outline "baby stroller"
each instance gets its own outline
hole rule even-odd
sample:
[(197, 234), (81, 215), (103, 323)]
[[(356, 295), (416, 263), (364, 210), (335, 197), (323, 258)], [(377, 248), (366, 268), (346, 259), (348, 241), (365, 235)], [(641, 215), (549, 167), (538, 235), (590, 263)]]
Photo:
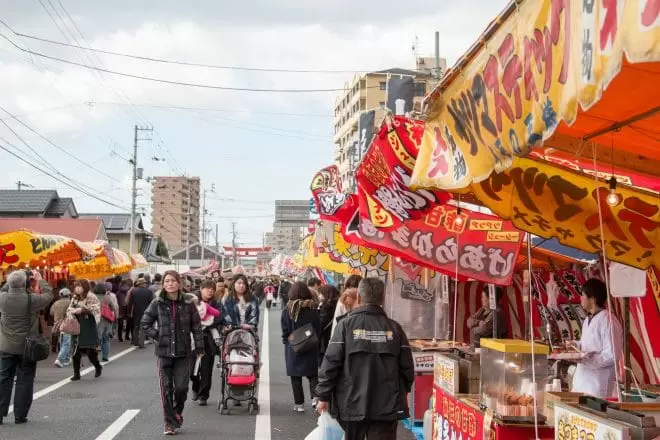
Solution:
[(229, 414), (228, 401), (233, 400), (237, 402), (249, 402), (248, 411), (250, 415), (256, 415), (260, 409), (257, 400), (257, 382), (259, 375), (259, 367), (260, 363), (258, 338), (253, 331), (238, 328), (229, 330), (225, 337), (221, 354), (222, 382), (222, 394), (218, 402), (218, 408), (223, 416)]

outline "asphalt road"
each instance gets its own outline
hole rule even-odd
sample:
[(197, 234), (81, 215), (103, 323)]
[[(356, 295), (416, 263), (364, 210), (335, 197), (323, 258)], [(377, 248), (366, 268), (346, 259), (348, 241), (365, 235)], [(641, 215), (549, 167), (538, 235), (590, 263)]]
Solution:
[[(5, 418), (5, 424), (0, 427), (0, 439), (33, 440), (147, 440), (163, 438), (162, 414), (155, 359), (152, 346), (148, 345), (145, 349), (135, 349), (128, 344), (113, 341), (111, 357), (100, 378), (95, 379), (92, 371), (77, 382), (67, 381), (71, 374), (70, 368), (55, 368), (50, 360), (39, 364), (35, 386), (35, 399), (29, 417), (29, 422), (24, 425), (13, 425), (13, 414)], [(283, 351), (280, 335), (280, 310), (271, 310), (267, 319), (264, 315), (268, 312), (262, 311), (262, 324), (267, 321), (267, 335), (260, 330), (262, 343), (268, 342), (268, 347), (262, 347), (262, 369), (259, 393), (261, 409), (259, 416), (250, 416), (245, 406), (230, 409), (230, 415), (220, 415), (216, 408), (220, 390), (220, 369), (214, 369), (214, 383), (208, 407), (201, 407), (189, 401), (184, 412), (184, 425), (177, 438), (225, 440), (243, 439), (250, 440), (303, 440), (316, 424), (316, 416), (311, 407), (311, 400), (307, 395), (306, 412), (301, 414), (292, 412), (293, 401), (289, 378), (285, 374)], [(410, 432), (400, 428), (399, 439), (407, 440), (413, 438)], [(88, 360), (83, 367), (90, 367)]]

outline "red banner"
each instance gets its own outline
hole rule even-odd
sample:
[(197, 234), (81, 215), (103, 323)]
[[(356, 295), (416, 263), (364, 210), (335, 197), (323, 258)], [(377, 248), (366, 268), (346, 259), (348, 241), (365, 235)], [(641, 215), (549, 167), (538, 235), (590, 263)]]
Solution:
[(358, 209), (358, 202), (356, 194), (350, 194), (342, 193), (341, 181), (338, 169), (336, 165), (331, 165), (319, 171), (314, 175), (310, 187), (319, 216), (321, 219), (346, 225)]
[[(486, 214), (464, 210), (459, 214), (454, 206), (442, 205), (436, 207), (422, 219), (409, 221), (404, 225), (390, 231), (384, 231), (377, 228), (367, 219), (358, 219), (356, 215), (346, 229), (344, 236), (350, 242), (361, 242), (366, 246), (381, 250), (407, 261), (453, 276), (456, 272), (458, 258), (458, 269), (459, 279), (472, 279), (500, 285), (510, 285), (524, 233), (517, 230), (512, 223)], [(462, 222), (455, 221), (460, 214)]]
[(484, 413), (477, 409), (457, 399), (453, 396), (444, 393), (442, 389), (434, 384), (435, 398), (435, 407), (433, 437), (434, 440), (450, 440), (460, 438), (467, 440), (483, 440), (484, 436)]
[(451, 196), (443, 191), (413, 190), (408, 188), (425, 125), (423, 121), (413, 120), (394, 115), (389, 121), (386, 117), (355, 174), (358, 192), (360, 216), (370, 221), (373, 226), (380, 229), (396, 229), (404, 223), (421, 218), (436, 205), (445, 203)]

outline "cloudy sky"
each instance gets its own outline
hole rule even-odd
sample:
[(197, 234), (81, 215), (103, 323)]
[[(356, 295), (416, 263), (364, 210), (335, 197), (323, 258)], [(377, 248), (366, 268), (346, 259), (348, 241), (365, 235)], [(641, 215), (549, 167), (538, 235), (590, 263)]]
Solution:
[[(231, 221), (238, 221), (240, 243), (261, 244), (263, 232), (271, 230), (275, 199), (309, 199), (308, 183), (315, 171), (332, 162), (332, 107), (337, 92), (301, 92), (295, 93), (232, 91), (165, 84), (96, 71), (24, 52), (28, 50), (72, 62), (145, 77), (233, 88), (315, 90), (340, 89), (356, 72), (394, 67), (414, 68), (413, 43), (417, 38), (418, 56), (433, 56), (433, 31), (440, 30), (440, 51), (451, 66), (504, 7), (507, 0), (407, 0), (333, 0), (322, 2), (303, 0), (184, 1), (173, 0), (109, 1), (89, 0), (0, 0), (0, 36), (0, 146), (32, 163), (37, 170), (0, 147), (0, 188), (15, 188), (18, 180), (38, 188), (56, 188), (61, 196), (74, 196), (79, 212), (112, 212), (130, 209), (130, 163), (134, 124), (154, 127), (139, 144), (138, 162), (146, 177), (186, 173), (201, 177), (203, 188), (215, 183), (216, 193), (209, 196), (209, 223), (218, 225), (221, 244), (230, 241)], [(256, 68), (317, 71), (312, 73), (248, 71), (168, 64), (137, 60), (51, 44), (29, 37), (37, 37), (122, 53), (203, 64)], [(141, 180), (138, 204), (150, 214), (150, 185)]]

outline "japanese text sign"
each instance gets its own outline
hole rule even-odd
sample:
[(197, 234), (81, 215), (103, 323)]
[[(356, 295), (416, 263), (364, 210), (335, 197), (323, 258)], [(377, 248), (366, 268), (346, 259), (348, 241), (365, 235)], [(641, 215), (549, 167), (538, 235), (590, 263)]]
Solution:
[(102, 253), (103, 247), (92, 243), (87, 243), (61, 236), (40, 234), (24, 230), (0, 233), (0, 269), (5, 269), (11, 266), (17, 268), (22, 265), (30, 267), (64, 265), (79, 261), (87, 261)]
[(623, 53), (630, 63), (660, 61), (660, 10), (657, 0), (554, 0), (540, 1), (528, 0), (517, 3), (514, 12), (500, 23), (498, 27), (458, 74), (434, 91), (429, 98), (430, 113), (412, 178), (413, 188), (458, 189), (487, 178), (493, 171), (500, 172), (509, 167), (513, 157), (526, 155), (530, 148), (549, 138), (562, 120), (571, 126), (578, 113), (578, 105), (587, 110), (600, 99), (604, 89), (621, 70)]
[(459, 214), (454, 206), (447, 205), (438, 205), (422, 219), (410, 221), (396, 229), (391, 231), (383, 231), (376, 228), (367, 220), (361, 218), (358, 226), (360, 238), (369, 246), (383, 250), (404, 260), (453, 276), (457, 269), (460, 278), (470, 278), (500, 285), (510, 284), (523, 236), (511, 223), (485, 214), (463, 210), (460, 214), (463, 219), (463, 224), (459, 227), (455, 220)]
[(555, 404), (554, 411), (555, 418), (554, 423), (556, 440), (571, 440), (576, 438), (580, 439), (591, 440), (607, 439), (608, 440), (626, 440), (630, 438), (628, 429), (614, 423), (608, 423), (607, 419), (598, 417), (589, 413), (558, 402)]
[(434, 372), (434, 354), (426, 352), (413, 352), (413, 361), (414, 369), (415, 373), (424, 372)]
[(458, 394), (459, 382), (458, 384), (459, 376), (459, 368), (458, 361), (436, 353), (434, 356), (434, 384), (450, 395)]
[(588, 252), (599, 252), (602, 247), (599, 208), (599, 203), (602, 215), (606, 254), (609, 259), (641, 269), (645, 269), (652, 265), (660, 268), (660, 253), (656, 252), (660, 241), (660, 196), (639, 190), (620, 187), (616, 190), (621, 197), (621, 203), (614, 207), (607, 204), (608, 187), (602, 182), (597, 183), (591, 177), (573, 173), (553, 165), (524, 158), (517, 158), (510, 169), (503, 173), (493, 174), (489, 179), (471, 186), (471, 190), (482, 203), (503, 218), (509, 219), (520, 229), (545, 238), (555, 237), (563, 244)]
[(435, 396), (435, 405), (436, 413), (434, 423), (434, 434), (433, 438), (437, 440), (450, 440), (461, 438), (464, 440), (483, 440), (483, 422), (484, 414), (477, 409), (448, 394), (436, 386), (434, 386)]
[(409, 188), (410, 178), (418, 152), (418, 148), (424, 129), (424, 122), (413, 120), (394, 115), (391, 120), (385, 120), (372, 142), (355, 175), (358, 191), (360, 216), (370, 221), (376, 228), (393, 229), (410, 220), (419, 219), (437, 204), (445, 202), (450, 198), (449, 194), (440, 191), (414, 190)]

